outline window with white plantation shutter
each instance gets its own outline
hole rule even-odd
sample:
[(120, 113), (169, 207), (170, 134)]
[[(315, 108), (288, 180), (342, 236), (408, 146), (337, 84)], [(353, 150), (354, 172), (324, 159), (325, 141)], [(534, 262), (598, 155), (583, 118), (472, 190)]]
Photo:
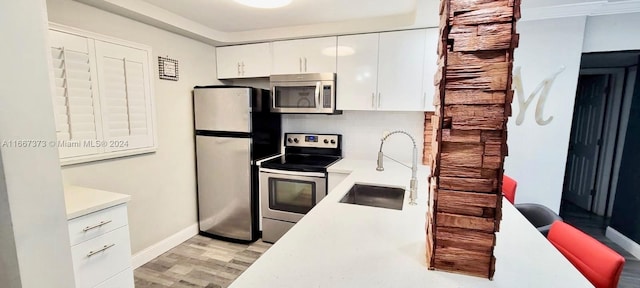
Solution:
[(151, 87), (151, 73), (149, 63), (151, 52), (148, 47), (66, 27), (59, 28), (54, 24), (50, 32), (50, 48), (52, 59), (52, 69), (55, 83), (54, 110), (59, 151), (62, 164), (71, 164), (151, 152), (155, 151), (156, 144)]
[(96, 41), (96, 54), (101, 100), (104, 139), (111, 143), (121, 143), (127, 145), (110, 145), (106, 147), (107, 151), (115, 151), (147, 147), (153, 145), (151, 105), (148, 82), (148, 56), (146, 51), (140, 50), (102, 41)]
[(55, 31), (50, 32), (52, 64), (55, 84), (54, 103), (54, 108), (58, 145), (61, 158), (96, 154), (100, 152), (98, 145), (85, 145), (94, 142), (100, 139), (100, 123), (95, 116), (99, 113), (98, 104), (95, 97), (95, 78), (93, 56), (89, 51), (89, 42), (87, 38)]

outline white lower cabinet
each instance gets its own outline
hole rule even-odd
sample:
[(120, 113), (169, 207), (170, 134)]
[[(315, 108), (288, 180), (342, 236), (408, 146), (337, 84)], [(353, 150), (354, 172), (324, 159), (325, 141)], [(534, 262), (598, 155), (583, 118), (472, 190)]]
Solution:
[(115, 276), (102, 283), (95, 287), (98, 288), (116, 288), (129, 287), (133, 287), (131, 283), (131, 279), (133, 279), (133, 272), (130, 268), (126, 270), (119, 273)]
[(126, 203), (115, 206), (69, 220), (69, 231), (72, 242), (71, 248), (75, 278), (77, 288), (101, 287), (126, 288), (134, 286), (131, 264), (131, 252), (129, 230), (126, 215)]

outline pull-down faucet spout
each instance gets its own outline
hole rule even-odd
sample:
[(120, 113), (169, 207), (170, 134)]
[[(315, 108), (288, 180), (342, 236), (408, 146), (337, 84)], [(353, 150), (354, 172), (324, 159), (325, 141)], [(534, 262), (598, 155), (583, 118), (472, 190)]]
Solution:
[[(415, 140), (411, 135), (404, 131), (397, 130), (389, 133), (382, 138), (378, 154), (376, 171), (384, 171), (383, 162), (383, 158), (386, 157), (402, 165), (411, 169), (412, 173), (410, 184), (410, 205), (417, 205), (416, 201), (417, 197), (417, 180), (416, 176), (417, 172), (417, 148)], [(411, 140), (413, 144), (413, 151), (412, 166), (410, 167), (403, 163), (385, 155), (382, 150), (384, 142), (387, 138), (394, 134), (403, 134), (408, 136)]]

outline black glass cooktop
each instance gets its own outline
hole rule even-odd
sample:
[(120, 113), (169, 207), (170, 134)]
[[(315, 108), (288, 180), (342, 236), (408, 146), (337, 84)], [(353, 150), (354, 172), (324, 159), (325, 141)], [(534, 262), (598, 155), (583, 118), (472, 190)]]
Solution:
[(335, 162), (341, 159), (341, 156), (323, 155), (301, 154), (286, 154), (279, 157), (263, 162), (262, 161), (261, 167), (275, 169), (294, 171), (317, 172), (326, 172), (326, 168)]

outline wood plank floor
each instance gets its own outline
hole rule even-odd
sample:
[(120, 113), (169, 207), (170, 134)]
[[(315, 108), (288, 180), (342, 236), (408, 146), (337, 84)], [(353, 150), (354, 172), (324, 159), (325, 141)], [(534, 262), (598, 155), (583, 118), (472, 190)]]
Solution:
[(222, 288), (228, 286), (272, 245), (259, 240), (249, 245), (226, 242), (197, 235), (140, 267), (134, 270), (135, 282), (135, 287), (139, 288), (154, 287), (160, 288), (171, 287), (191, 287)]
[(565, 201), (562, 202), (560, 214), (566, 222), (581, 230), (617, 252), (624, 257), (626, 261), (623, 270), (618, 287), (621, 288), (640, 288), (640, 260), (636, 258), (625, 250), (605, 237), (605, 232), (609, 221), (603, 217), (589, 212), (579, 207)]

